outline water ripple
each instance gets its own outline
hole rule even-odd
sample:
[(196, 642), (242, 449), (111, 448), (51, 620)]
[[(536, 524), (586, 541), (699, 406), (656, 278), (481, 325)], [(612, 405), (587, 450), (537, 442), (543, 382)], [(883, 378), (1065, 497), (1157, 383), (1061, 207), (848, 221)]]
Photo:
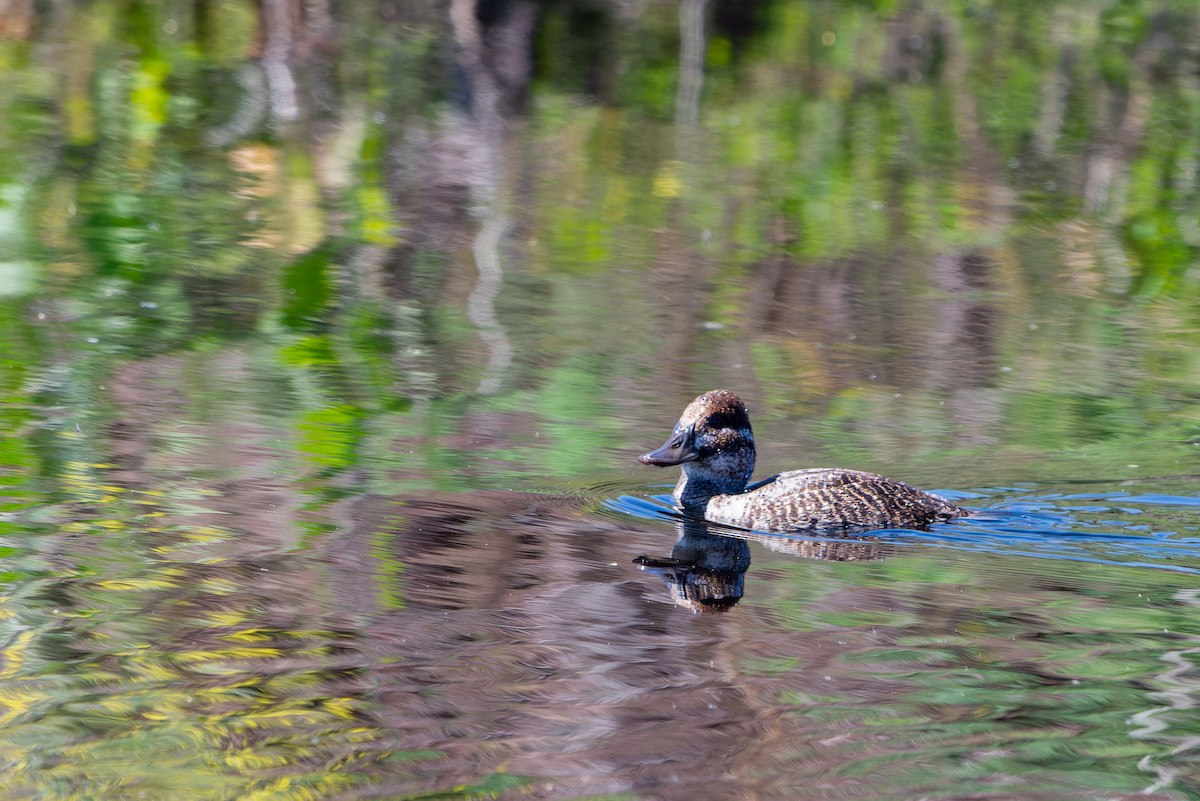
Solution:
[[(869, 538), (899, 545), (919, 545), (968, 551), (1200, 574), (1200, 536), (1193, 535), (1200, 521), (1179, 516), (1179, 510), (1200, 506), (1200, 496), (1160, 492), (1037, 492), (1035, 487), (994, 487), (968, 491), (938, 491), (941, 495), (966, 504), (975, 512), (969, 517), (934, 526), (932, 530), (888, 529), (869, 532)], [(600, 501), (602, 511), (657, 522), (676, 522), (686, 519), (674, 509), (670, 494), (624, 495)], [(811, 532), (748, 532), (725, 526), (709, 526), (719, 533), (762, 541), (821, 540)]]

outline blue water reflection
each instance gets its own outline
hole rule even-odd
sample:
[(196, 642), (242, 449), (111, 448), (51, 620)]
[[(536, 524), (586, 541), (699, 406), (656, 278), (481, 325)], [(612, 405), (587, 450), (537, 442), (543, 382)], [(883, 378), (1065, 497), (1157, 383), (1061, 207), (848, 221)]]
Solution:
[[(933, 526), (931, 530), (885, 529), (862, 534), (865, 539), (901, 546), (920, 545), (958, 550), (1200, 574), (1200, 537), (1185, 533), (1197, 530), (1195, 523), (1169, 515), (1171, 509), (1200, 506), (1200, 496), (1150, 492), (1136, 494), (1125, 491), (1073, 493), (1039, 492), (1029, 487), (965, 491), (937, 490), (939, 494), (972, 509), (972, 516)], [(675, 510), (670, 494), (626, 495), (602, 501), (602, 509), (651, 521), (679, 521), (685, 519)], [(708, 524), (712, 531), (733, 537), (747, 537), (762, 542), (828, 542), (827, 532), (749, 532), (730, 527)], [(1078, 501), (1101, 501), (1082, 505)]]

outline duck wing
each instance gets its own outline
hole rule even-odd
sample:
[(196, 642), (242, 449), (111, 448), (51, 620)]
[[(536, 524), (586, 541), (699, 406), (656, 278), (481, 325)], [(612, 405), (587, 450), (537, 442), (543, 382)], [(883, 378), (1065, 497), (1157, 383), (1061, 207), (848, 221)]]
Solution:
[(962, 516), (966, 511), (946, 500), (898, 481), (867, 472), (839, 469), (809, 469), (785, 472), (740, 494), (715, 496), (707, 504), (706, 517), (712, 521), (756, 530), (779, 531), (834, 527), (924, 527), (931, 523)]

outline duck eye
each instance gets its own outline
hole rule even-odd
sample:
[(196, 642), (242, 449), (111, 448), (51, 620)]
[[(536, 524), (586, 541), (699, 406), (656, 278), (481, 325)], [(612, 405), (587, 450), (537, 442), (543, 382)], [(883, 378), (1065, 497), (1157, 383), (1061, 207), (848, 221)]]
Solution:
[(725, 415), (719, 414), (715, 414), (710, 416), (707, 422), (707, 427), (715, 429), (721, 429), (729, 426), (729, 421)]

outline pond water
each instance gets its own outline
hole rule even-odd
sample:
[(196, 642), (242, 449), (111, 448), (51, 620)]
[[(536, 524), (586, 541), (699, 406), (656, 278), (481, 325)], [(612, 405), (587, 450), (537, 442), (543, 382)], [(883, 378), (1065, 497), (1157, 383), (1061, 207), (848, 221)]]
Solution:
[[(0, 510), (0, 799), (591, 799), (1200, 799), (1200, 154), (1199, 9), (1187, 2), (844, 3), (779, 0), (400, 1), (97, 0), (87, 3), (0, 3), (0, 321), (3, 506)], [(751, 407), (762, 475), (800, 466), (870, 469), (947, 496), (976, 513), (926, 531), (890, 530), (855, 536), (737, 531), (677, 517), (668, 497), (676, 472), (638, 465), (694, 395), (723, 386)]]

